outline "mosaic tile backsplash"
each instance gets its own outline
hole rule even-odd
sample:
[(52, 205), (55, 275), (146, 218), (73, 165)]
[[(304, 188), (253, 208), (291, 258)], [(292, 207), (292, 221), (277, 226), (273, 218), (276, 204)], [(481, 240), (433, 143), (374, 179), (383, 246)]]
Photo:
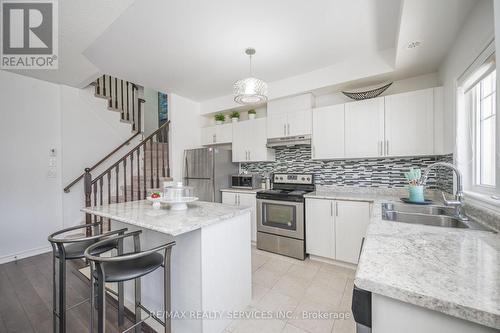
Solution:
[[(438, 161), (453, 162), (453, 154), (421, 157), (354, 159), (323, 161), (311, 160), (311, 148), (307, 146), (298, 146), (294, 147), (280, 147), (276, 149), (276, 162), (241, 163), (242, 171), (261, 174), (263, 176), (273, 172), (294, 173), (314, 173), (316, 185), (358, 186), (363, 187), (382, 187), (391, 188), (408, 186), (403, 173), (411, 167), (424, 169), (429, 165)], [(453, 191), (453, 174), (445, 169), (438, 169), (436, 173), (431, 173), (426, 186), (431, 189), (443, 190), (450, 193)]]

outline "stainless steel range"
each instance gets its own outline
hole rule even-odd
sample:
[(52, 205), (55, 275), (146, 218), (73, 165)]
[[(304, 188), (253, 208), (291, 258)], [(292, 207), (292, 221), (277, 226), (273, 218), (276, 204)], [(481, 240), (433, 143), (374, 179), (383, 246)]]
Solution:
[(272, 176), (273, 182), (272, 190), (257, 192), (257, 248), (303, 260), (305, 259), (305, 214), (304, 195), (315, 190), (314, 177), (312, 174), (275, 174)]

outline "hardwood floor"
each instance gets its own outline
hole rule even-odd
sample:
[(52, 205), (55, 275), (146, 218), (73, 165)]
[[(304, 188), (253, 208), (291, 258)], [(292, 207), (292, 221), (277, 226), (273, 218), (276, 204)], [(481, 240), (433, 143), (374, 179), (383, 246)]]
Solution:
[[(25, 333), (36, 332), (45, 333), (52, 332), (52, 257), (51, 253), (44, 254), (24, 259), (17, 262), (12, 262), (0, 265), (0, 333)], [(67, 261), (67, 308), (89, 297), (89, 283), (80, 274), (77, 270), (85, 265), (81, 260)], [(89, 320), (90, 312), (89, 303), (86, 302), (68, 311), (67, 316), (67, 332), (89, 332)], [(131, 322), (127, 318), (123, 328), (119, 330), (117, 326), (117, 310), (113, 303), (108, 301), (106, 309), (107, 321), (106, 326), (107, 332), (119, 332), (131, 326)]]

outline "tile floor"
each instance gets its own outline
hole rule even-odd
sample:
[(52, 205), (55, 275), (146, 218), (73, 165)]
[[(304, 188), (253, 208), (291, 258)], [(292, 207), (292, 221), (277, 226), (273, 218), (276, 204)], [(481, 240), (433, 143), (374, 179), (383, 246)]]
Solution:
[[(355, 325), (350, 308), (355, 270), (309, 260), (301, 261), (258, 250), (253, 247), (252, 252), (253, 292), (251, 305), (246, 309), (247, 313), (256, 317), (281, 312), (288, 315), (280, 317), (274, 316), (268, 319), (239, 319), (232, 322), (226, 329), (226, 333), (257, 333), (355, 333)], [(322, 319), (312, 318), (324, 314), (327, 318)]]

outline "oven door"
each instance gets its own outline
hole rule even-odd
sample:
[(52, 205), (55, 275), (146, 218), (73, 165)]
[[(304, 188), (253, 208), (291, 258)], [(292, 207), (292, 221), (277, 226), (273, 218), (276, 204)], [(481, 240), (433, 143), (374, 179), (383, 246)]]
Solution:
[(279, 201), (275, 200), (259, 199), (257, 202), (257, 221), (258, 219), (257, 231), (289, 237), (304, 240), (304, 206), (303, 202)]

